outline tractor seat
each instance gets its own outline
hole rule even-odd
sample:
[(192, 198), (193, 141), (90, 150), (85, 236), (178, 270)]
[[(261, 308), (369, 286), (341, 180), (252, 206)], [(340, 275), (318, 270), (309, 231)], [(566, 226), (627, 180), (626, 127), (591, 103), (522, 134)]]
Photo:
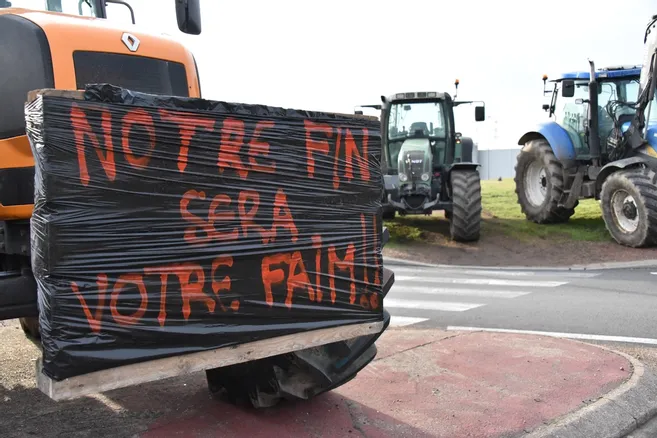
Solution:
[(413, 133), (413, 135), (418, 135), (418, 131), (422, 132), (421, 133), (420, 135), (429, 135), (429, 130), (427, 124), (424, 122), (415, 122), (411, 124), (409, 131)]
[(632, 121), (635, 115), (633, 114), (623, 114), (618, 117), (618, 125), (622, 127), (624, 123), (630, 122)]

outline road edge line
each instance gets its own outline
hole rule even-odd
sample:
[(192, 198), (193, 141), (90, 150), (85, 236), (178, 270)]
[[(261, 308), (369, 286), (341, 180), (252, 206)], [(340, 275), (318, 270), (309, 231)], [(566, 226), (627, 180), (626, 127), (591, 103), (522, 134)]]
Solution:
[(412, 266), (438, 268), (461, 269), (492, 269), (504, 271), (508, 270), (521, 271), (582, 271), (595, 270), (600, 271), (618, 269), (625, 269), (648, 268), (657, 267), (657, 259), (642, 260), (627, 262), (611, 262), (563, 266), (546, 267), (544, 266), (500, 266), (478, 265), (460, 265), (436, 264), (414, 261), (393, 257), (382, 256), (384, 264), (400, 266)]

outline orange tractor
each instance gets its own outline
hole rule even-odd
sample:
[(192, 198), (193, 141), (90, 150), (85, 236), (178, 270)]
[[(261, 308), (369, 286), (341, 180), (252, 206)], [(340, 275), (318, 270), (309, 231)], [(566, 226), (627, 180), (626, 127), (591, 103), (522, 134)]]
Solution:
[[(193, 54), (173, 39), (144, 31), (135, 26), (120, 26), (107, 19), (107, 3), (128, 7), (134, 20), (134, 13), (128, 2), (115, 0), (0, 0), (0, 95), (3, 101), (0, 119), (0, 320), (19, 318), (26, 334), (37, 338), (39, 334), (38, 325), (37, 287), (31, 268), (30, 222), (34, 200), (34, 160), (25, 131), (24, 105), (29, 91), (46, 88), (75, 90), (91, 83), (108, 83), (141, 92), (199, 98), (201, 93), (198, 72)], [(182, 32), (197, 35), (201, 32), (200, 0), (175, 0), (178, 27)]]

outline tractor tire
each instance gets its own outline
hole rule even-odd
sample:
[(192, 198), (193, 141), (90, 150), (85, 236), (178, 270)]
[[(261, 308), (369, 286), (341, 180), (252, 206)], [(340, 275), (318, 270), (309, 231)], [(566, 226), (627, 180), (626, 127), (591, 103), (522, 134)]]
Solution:
[(382, 215), (382, 219), (385, 220), (393, 220), (395, 217), (395, 212), (394, 208), (386, 209), (388, 208), (383, 208)]
[(574, 213), (578, 202), (576, 202), (574, 207), (569, 209), (559, 206), (559, 202), (565, 189), (565, 176), (562, 164), (558, 161), (546, 139), (535, 139), (526, 143), (518, 156), (515, 168), (515, 180), (517, 198), (522, 212), (528, 220), (540, 224), (566, 223)]
[(615, 172), (608, 177), (603, 184), (600, 195), (603, 218), (607, 229), (614, 240), (621, 245), (637, 248), (657, 245), (657, 174), (649, 169), (629, 169)]
[(26, 336), (35, 340), (40, 340), (40, 335), (39, 322), (38, 317), (24, 317), (19, 319), (20, 324), (23, 331)]
[(482, 208), (481, 199), (481, 191), (480, 176), (477, 170), (455, 170), (451, 172), (452, 201), (453, 207), (450, 217), (450, 233), (453, 240), (460, 242), (470, 242), (479, 240)]

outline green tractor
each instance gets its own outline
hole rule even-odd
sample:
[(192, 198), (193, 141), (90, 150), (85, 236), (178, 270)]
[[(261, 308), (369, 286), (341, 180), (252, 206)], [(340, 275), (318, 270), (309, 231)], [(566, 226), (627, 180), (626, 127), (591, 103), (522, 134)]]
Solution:
[[(472, 139), (461, 135), (455, 128), (454, 117), (454, 107), (463, 104), (471, 104), (473, 101), (455, 101), (448, 93), (436, 92), (409, 92), (396, 94), (386, 97), (381, 95), (382, 105), (361, 105), (360, 108), (372, 108), (380, 110), (383, 152), (381, 161), (384, 177), (383, 219), (393, 219), (396, 213), (403, 215), (416, 214), (431, 215), (434, 210), (444, 210), (446, 218), (450, 221), (450, 232), (452, 240), (464, 242), (476, 241), (480, 238), (481, 204), (480, 178), (476, 161), (473, 156), (474, 146)], [(475, 107), (475, 121), (485, 120), (485, 108), (483, 104)], [(458, 89), (458, 80), (454, 83)]]

